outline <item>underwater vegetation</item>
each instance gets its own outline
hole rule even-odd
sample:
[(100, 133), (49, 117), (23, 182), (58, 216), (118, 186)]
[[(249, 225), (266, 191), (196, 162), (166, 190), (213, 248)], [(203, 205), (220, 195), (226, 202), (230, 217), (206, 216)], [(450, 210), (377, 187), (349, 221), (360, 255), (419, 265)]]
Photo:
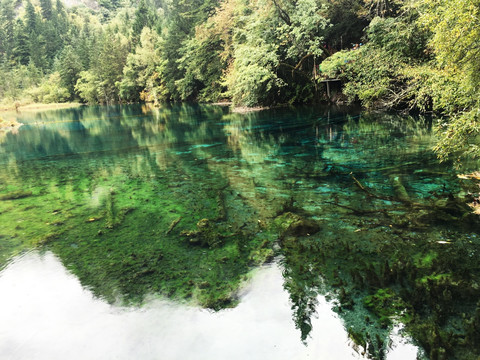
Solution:
[(283, 267), (284, 285), (290, 296), (293, 320), (301, 340), (308, 344), (318, 295), (326, 295), (343, 320), (352, 341), (373, 360), (385, 358), (392, 326), (399, 324), (423, 350), (425, 359), (476, 359), (480, 354), (480, 315), (479, 220), (468, 205), (479, 189), (472, 179), (460, 179), (450, 166), (438, 163), (430, 149), (433, 141), (428, 120), (353, 113), (342, 109), (305, 108), (272, 110), (246, 114), (231, 114), (226, 108), (202, 105), (184, 105), (145, 110), (138, 106), (90, 107), (24, 115), (18, 134), (7, 133), (0, 149), (0, 162), (4, 169), (0, 174), (0, 266), (4, 266), (12, 256), (35, 246), (53, 251), (73, 274), (99, 298), (138, 307), (149, 296), (163, 296), (216, 310), (237, 305), (236, 291), (254, 267), (277, 258)]

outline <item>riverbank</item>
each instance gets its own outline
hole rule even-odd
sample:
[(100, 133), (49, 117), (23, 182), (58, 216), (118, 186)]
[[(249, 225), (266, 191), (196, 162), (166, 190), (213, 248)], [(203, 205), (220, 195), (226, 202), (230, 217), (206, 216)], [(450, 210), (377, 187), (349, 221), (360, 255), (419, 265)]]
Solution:
[(18, 103), (10, 104), (4, 104), (0, 105), (0, 114), (2, 113), (16, 111), (16, 112), (25, 111), (47, 110), (58, 109), (63, 109), (82, 106), (81, 103), (72, 102), (70, 103), (50, 103), (46, 104), (42, 103), (34, 103), (22, 104)]

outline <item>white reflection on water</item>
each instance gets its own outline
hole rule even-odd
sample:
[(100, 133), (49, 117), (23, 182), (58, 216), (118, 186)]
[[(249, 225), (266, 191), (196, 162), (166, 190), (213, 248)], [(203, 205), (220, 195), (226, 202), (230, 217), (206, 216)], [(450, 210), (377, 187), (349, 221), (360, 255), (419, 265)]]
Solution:
[[(340, 320), (322, 297), (318, 306), (318, 317), (313, 322), (314, 331), (307, 347), (300, 342), (300, 335), (294, 326), (287, 293), (283, 291), (281, 271), (276, 264), (260, 269), (243, 291), (240, 304), (235, 308), (214, 313), (194, 307), (176, 304), (165, 300), (152, 300), (140, 309), (129, 309), (112, 306), (95, 297), (87, 290), (83, 289), (78, 280), (68, 272), (52, 253), (42, 254), (30, 253), (17, 259), (0, 273), (0, 359), (24, 360), (107, 359), (153, 359), (157, 360), (216, 359), (287, 359), (357, 359), (362, 357), (349, 346), (349, 340)], [(396, 350), (402, 359), (415, 359), (414, 347), (410, 345), (399, 345)]]

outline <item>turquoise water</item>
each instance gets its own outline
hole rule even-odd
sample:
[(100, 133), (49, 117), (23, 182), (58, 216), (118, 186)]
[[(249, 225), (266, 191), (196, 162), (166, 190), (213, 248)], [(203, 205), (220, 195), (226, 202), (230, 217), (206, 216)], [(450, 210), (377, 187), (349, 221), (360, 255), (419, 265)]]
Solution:
[(439, 164), (431, 148), (435, 142), (429, 120), (387, 115), (370, 115), (346, 108), (288, 108), (234, 115), (226, 107), (203, 105), (176, 105), (155, 109), (137, 105), (110, 107), (89, 107), (13, 115), (24, 126), (0, 137), (0, 267), (5, 268), (18, 255), (33, 249), (50, 252), (99, 300), (128, 307), (139, 306), (154, 296), (218, 311), (242, 305), (239, 289), (255, 268), (267, 262), (277, 261), (283, 274), (283, 287), (288, 294), (297, 342), (312, 346), (320, 295), (326, 297), (343, 323), (355, 349), (377, 359), (385, 358), (392, 329), (401, 325), (425, 358), (474, 359), (480, 354), (480, 285), (478, 219), (468, 208), (469, 192), (479, 191), (476, 183), (458, 178), (451, 164)]

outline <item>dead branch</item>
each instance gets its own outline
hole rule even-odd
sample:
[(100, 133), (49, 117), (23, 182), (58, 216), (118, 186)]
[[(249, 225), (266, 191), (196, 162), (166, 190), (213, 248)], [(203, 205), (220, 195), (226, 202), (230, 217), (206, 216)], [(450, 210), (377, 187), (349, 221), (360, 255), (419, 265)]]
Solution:
[(175, 219), (170, 225), (168, 229), (165, 233), (165, 235), (167, 235), (174, 229), (177, 224), (181, 221), (182, 217), (178, 217), (180, 218)]
[(356, 214), (362, 215), (376, 213), (380, 212), (384, 212), (384, 210), (361, 210), (348, 206), (340, 204), (336, 202), (326, 201), (325, 201), (322, 203), (332, 205), (349, 210)]
[(350, 175), (354, 181), (356, 186), (366, 193), (368, 195), (367, 196), (378, 199), (390, 201), (400, 201), (390, 196), (380, 196), (373, 193), (363, 186), (356, 178), (353, 174), (353, 172), (350, 172)]

